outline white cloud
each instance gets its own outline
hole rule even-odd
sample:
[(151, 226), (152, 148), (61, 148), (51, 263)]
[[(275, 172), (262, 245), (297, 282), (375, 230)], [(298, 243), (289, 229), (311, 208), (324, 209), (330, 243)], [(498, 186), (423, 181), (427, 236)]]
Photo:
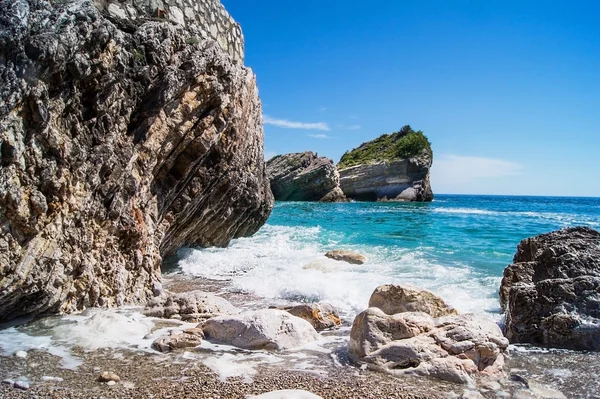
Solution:
[(329, 139), (330, 137), (328, 135), (324, 134), (309, 134), (308, 137), (310, 137), (318, 139)]
[(330, 129), (328, 125), (324, 122), (310, 123), (299, 122), (273, 118), (267, 115), (264, 115), (263, 118), (264, 123), (284, 128), (296, 129), (315, 130), (329, 131)]
[(494, 187), (501, 189), (500, 185), (504, 186), (510, 183), (510, 179), (524, 174), (524, 169), (522, 165), (517, 162), (503, 159), (447, 154), (435, 156), (431, 172), (431, 178), (434, 191), (442, 193), (483, 193), (491, 190), (494, 191)]

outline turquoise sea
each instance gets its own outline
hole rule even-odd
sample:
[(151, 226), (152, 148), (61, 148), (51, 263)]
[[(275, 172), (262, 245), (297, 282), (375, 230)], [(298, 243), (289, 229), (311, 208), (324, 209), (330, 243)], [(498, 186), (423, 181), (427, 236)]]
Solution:
[[(186, 250), (179, 264), (182, 273), (230, 281), (230, 290), (253, 294), (269, 300), (329, 301), (338, 307), (349, 318), (365, 308), (372, 290), (381, 283), (407, 283), (430, 289), (443, 297), (460, 311), (484, 312), (500, 321), (500, 310), (497, 293), (503, 270), (511, 262), (518, 243), (524, 238), (569, 226), (584, 225), (600, 229), (600, 198), (449, 195), (437, 195), (432, 203), (362, 202), (332, 204), (301, 202), (277, 202), (268, 223), (253, 237), (234, 240), (227, 249)], [(355, 266), (327, 259), (322, 254), (331, 249), (348, 249), (367, 255), (367, 264)]]

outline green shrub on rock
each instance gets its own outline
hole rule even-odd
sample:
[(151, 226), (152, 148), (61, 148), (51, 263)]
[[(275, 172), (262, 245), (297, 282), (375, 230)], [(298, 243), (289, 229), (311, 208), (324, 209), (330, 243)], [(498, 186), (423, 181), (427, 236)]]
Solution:
[(399, 131), (391, 134), (384, 134), (374, 140), (361, 144), (359, 147), (345, 153), (338, 164), (338, 168), (342, 169), (361, 164), (380, 161), (391, 161), (399, 159), (415, 157), (424, 155), (432, 157), (432, 149), (429, 141), (422, 131), (414, 131), (408, 124)]

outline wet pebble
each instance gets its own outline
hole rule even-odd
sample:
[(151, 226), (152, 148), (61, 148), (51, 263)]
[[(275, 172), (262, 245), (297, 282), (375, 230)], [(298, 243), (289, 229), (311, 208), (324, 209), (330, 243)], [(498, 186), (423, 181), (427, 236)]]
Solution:
[(27, 352), (22, 350), (15, 352), (15, 356), (19, 358), (26, 358), (27, 356)]

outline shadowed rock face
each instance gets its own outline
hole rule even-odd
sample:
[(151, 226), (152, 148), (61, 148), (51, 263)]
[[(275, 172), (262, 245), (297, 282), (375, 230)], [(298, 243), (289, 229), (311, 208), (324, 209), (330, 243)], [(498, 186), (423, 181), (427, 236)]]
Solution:
[(502, 306), (506, 311), (505, 335), (511, 342), (532, 344), (573, 349), (600, 350), (600, 232), (586, 227), (576, 227), (563, 229), (523, 240), (519, 245), (512, 264), (505, 269), (500, 289), (500, 297)]
[(0, 211), (0, 320), (28, 313), (75, 311), (89, 306), (106, 306), (142, 302), (159, 292), (161, 258), (184, 245), (225, 246), (232, 238), (254, 234), (271, 212), (273, 200), (264, 171), (261, 108), (253, 73), (222, 49), (224, 44), (198, 38), (188, 19), (183, 25), (159, 18), (111, 16), (104, 7), (116, 2), (84, 0), (80, 1), (0, 0)]
[(339, 186), (339, 174), (332, 160), (325, 157), (319, 157), (314, 152), (309, 152), (285, 154), (275, 157), (268, 161), (266, 167), (272, 191), (276, 200), (287, 201), (307, 201), (340, 202), (347, 201)]

